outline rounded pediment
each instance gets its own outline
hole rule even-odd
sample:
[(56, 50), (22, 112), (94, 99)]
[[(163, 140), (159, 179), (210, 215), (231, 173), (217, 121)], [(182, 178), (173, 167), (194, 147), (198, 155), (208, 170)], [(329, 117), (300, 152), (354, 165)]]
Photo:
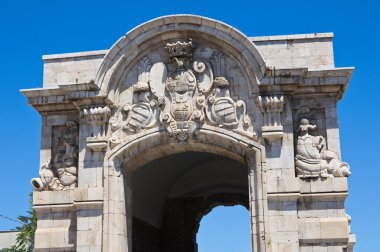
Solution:
[[(102, 94), (106, 94), (114, 101), (120, 88), (125, 88), (126, 83), (127, 73), (135, 64), (145, 56), (151, 54), (150, 60), (153, 61), (167, 60), (168, 56), (165, 47), (167, 43), (172, 43), (178, 41), (185, 41), (191, 39), (196, 50), (193, 54), (198, 57), (210, 57), (214, 54), (221, 53), (233, 63), (227, 62), (227, 66), (231, 66), (231, 68), (241, 69), (240, 77), (245, 78), (246, 92), (253, 93), (257, 93), (257, 87), (265, 69), (265, 63), (254, 44), (242, 33), (235, 28), (219, 21), (195, 15), (173, 15), (171, 16), (166, 16), (151, 20), (138, 26), (130, 31), (116, 42), (107, 53), (97, 75), (96, 82), (101, 89)], [(243, 80), (235, 80), (241, 83)]]
[(159, 18), (145, 23), (129, 32), (112, 46), (100, 68), (96, 83), (100, 86), (101, 94), (107, 96), (112, 101), (116, 108), (111, 119), (111, 127), (113, 134), (112, 140), (117, 145), (126, 135), (138, 133), (143, 130), (159, 127), (165, 128), (169, 134), (176, 137), (180, 142), (196, 136), (198, 129), (207, 125), (217, 128), (232, 130), (239, 134), (256, 136), (256, 131), (253, 120), (261, 116), (260, 111), (256, 108), (255, 99), (259, 92), (258, 86), (261, 78), (264, 62), (253, 43), (244, 35), (232, 27), (220, 22), (198, 16), (184, 15), (178, 15)]

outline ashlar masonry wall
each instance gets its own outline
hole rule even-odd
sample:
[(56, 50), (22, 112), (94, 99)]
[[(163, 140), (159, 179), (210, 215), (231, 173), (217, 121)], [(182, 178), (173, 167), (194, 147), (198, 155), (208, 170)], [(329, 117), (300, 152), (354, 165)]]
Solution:
[[(348, 178), (351, 174), (349, 165), (341, 160), (337, 103), (344, 95), (354, 68), (335, 68), (333, 51), (333, 35), (329, 33), (258, 37), (249, 37), (227, 24), (203, 17), (188, 15), (175, 15), (154, 19), (135, 28), (122, 37), (108, 50), (44, 56), (44, 88), (21, 91), (42, 117), (42, 128), (39, 176), (31, 180), (35, 190), (33, 200), (38, 219), (34, 251), (142, 251), (142, 229), (155, 234), (150, 245), (156, 251), (194, 251), (196, 244), (190, 235), (176, 239), (177, 243), (164, 243), (172, 237), (164, 232), (161, 224), (164, 217), (179, 230), (183, 230), (178, 211), (166, 211), (161, 207), (171, 205), (178, 210), (185, 198), (207, 208), (217, 205), (244, 204), (251, 214), (252, 251), (271, 252), (282, 251), (352, 251), (356, 239), (350, 230), (350, 218), (345, 211), (344, 203), (348, 193)], [(199, 167), (195, 165), (172, 170), (169, 165), (156, 167), (162, 171), (159, 182), (148, 198), (140, 198), (142, 194), (136, 193), (139, 181), (156, 179), (151, 177), (134, 180), (134, 174), (151, 162), (181, 153), (191, 154), (204, 167), (213, 167), (200, 153), (235, 161), (245, 168), (248, 190), (239, 182), (232, 187), (233, 176), (222, 176), (228, 170), (207, 168), (202, 176), (193, 176)], [(158, 203), (149, 211), (135, 212), (145, 205), (133, 205), (150, 198)], [(189, 178), (194, 178), (194, 183), (185, 183)], [(170, 192), (166, 198), (163, 189)]]

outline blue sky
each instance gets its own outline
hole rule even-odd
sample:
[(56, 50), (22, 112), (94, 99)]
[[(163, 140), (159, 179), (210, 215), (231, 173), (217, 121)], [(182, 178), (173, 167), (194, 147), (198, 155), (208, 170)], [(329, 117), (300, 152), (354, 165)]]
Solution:
[[(2, 117), (1, 129), (2, 135), (1, 151), (0, 214), (15, 218), (26, 211), (28, 206), (28, 194), (31, 189), (29, 179), (38, 175), (40, 134), (40, 116), (27, 105), (24, 97), (19, 93), (19, 89), (42, 87), (42, 55), (60, 53), (104, 49), (109, 48), (116, 40), (138, 24), (159, 16), (170, 14), (185, 13), (202, 15), (223, 21), (237, 28), (249, 36), (309, 33), (320, 32), (334, 32), (335, 36), (334, 42), (335, 62), (337, 67), (355, 66), (356, 69), (349, 87), (343, 99), (339, 104), (339, 113), (342, 153), (342, 159), (351, 165), (353, 175), (349, 180), (350, 195), (346, 203), (347, 211), (352, 217), (352, 229), (358, 240), (356, 251), (362, 252), (379, 251), (377, 243), (380, 221), (380, 200), (376, 197), (379, 192), (379, 175), (380, 138), (377, 130), (380, 123), (380, 108), (379, 104), (380, 86), (377, 74), (380, 56), (378, 45), (380, 38), (380, 6), (374, 1), (334, 1), (330, 0), (308, 1), (256, 1), (252, 0), (216, 1), (186, 1), (182, 0), (170, 1), (90, 1), (70, 0), (30, 1), (2, 0), (0, 4), (0, 44), (2, 58), (0, 62), (0, 81), (2, 97), (0, 109)], [(15, 224), (0, 218), (0, 230), (14, 228)]]

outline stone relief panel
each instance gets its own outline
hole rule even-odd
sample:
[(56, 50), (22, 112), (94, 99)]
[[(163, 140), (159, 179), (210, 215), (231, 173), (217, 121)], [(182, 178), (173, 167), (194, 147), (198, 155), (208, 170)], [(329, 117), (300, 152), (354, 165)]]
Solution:
[(308, 119), (310, 123), (317, 126), (315, 130), (312, 131), (316, 135), (320, 135), (326, 138), (327, 137), (326, 130), (326, 125), (325, 110), (323, 107), (319, 107), (316, 103), (313, 102), (307, 105), (303, 105), (293, 110), (293, 117), (294, 133), (296, 136), (299, 125), (300, 124), (302, 119)]
[(54, 126), (52, 136), (52, 145), (51, 149), (52, 157), (50, 162), (43, 164), (40, 169), (39, 178), (33, 178), (31, 181), (33, 187), (38, 191), (47, 190), (55, 191), (60, 190), (67, 190), (75, 188), (77, 183), (78, 152), (78, 126), (76, 122), (72, 121), (68, 121), (65, 126)]
[(296, 152), (295, 163), (297, 176), (306, 178), (325, 177), (339, 177), (352, 175), (348, 164), (340, 161), (338, 155), (334, 152), (326, 148), (326, 139), (322, 136), (313, 136), (309, 134), (309, 131), (316, 130), (318, 126), (310, 124), (308, 119), (302, 118), (298, 128), (298, 137), (296, 145)]
[[(250, 117), (247, 113), (247, 104), (237, 96), (232, 96), (234, 75), (237, 81), (242, 81), (242, 74), (238, 75), (227, 63), (229, 59), (220, 51), (203, 46), (195, 46), (193, 40), (189, 39), (166, 43), (159, 50), (144, 57), (132, 67), (126, 79), (127, 83), (131, 83), (132, 88), (126, 89), (120, 96), (121, 103), (110, 120), (111, 128), (111, 147), (117, 144), (126, 136), (137, 133), (143, 130), (155, 127), (162, 127), (174, 138), (183, 143), (192, 138), (197, 138), (198, 129), (204, 124), (226, 129), (252, 137), (255, 133)], [(246, 92), (243, 96), (249, 96)]]

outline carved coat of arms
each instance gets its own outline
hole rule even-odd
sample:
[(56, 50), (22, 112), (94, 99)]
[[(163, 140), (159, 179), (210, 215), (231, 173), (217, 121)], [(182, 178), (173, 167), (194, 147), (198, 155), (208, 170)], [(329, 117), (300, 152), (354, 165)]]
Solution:
[[(132, 104), (127, 104), (121, 108), (111, 122), (113, 130), (122, 129), (135, 132), (153, 126), (159, 121), (171, 135), (182, 141), (186, 141), (188, 137), (196, 135), (196, 129), (204, 122), (221, 127), (233, 127), (242, 122), (246, 126), (250, 125), (250, 120), (246, 113), (246, 106), (243, 100), (234, 101), (231, 97), (229, 89), (230, 81), (223, 74), (224, 55), (216, 54), (209, 59), (193, 59), (194, 46), (192, 40), (187, 41), (178, 41), (166, 44), (169, 60), (167, 64), (160, 62), (152, 64), (146, 56), (137, 64), (138, 77), (137, 83), (133, 85), (134, 98)], [(118, 142), (115, 136), (111, 141)]]

